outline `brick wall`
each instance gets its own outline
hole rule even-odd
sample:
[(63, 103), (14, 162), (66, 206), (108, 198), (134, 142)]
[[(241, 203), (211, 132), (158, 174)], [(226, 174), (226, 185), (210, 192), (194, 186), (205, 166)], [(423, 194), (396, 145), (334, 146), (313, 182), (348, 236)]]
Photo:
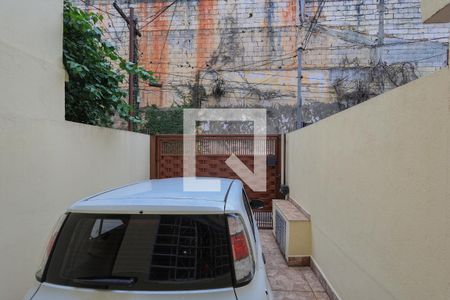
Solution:
[[(295, 122), (294, 106), (297, 95), (297, 66), (296, 47), (301, 45), (319, 5), (317, 0), (306, 0), (306, 22), (301, 24), (297, 17), (298, 0), (180, 0), (152, 22), (148, 23), (157, 12), (172, 2), (168, 0), (135, 1), (134, 5), (143, 36), (139, 40), (139, 63), (155, 72), (163, 84), (163, 89), (149, 87), (140, 83), (140, 96), (141, 106), (155, 105), (165, 107), (194, 98), (201, 100), (204, 107), (267, 107), (269, 116), (271, 132), (280, 132), (293, 130)], [(315, 122), (346, 107), (346, 100), (364, 79), (369, 87), (368, 98), (392, 88), (402, 81), (401, 75), (413, 78), (426, 75), (448, 64), (449, 25), (424, 25), (421, 20), (420, 0), (384, 0), (384, 6), (380, 6), (377, 0), (327, 0), (302, 58), (302, 82), (303, 114), (306, 123)], [(105, 15), (104, 24), (111, 38), (125, 56), (128, 52), (128, 29), (108, 0), (91, 1), (87, 4), (80, 0), (73, 0), (80, 6), (100, 12)], [(123, 9), (127, 12), (128, 2), (118, 1)], [(340, 98), (336, 88), (336, 82), (341, 82)], [(374, 80), (378, 76), (382, 76), (383, 80)], [(382, 75), (383, 69), (388, 76)]]

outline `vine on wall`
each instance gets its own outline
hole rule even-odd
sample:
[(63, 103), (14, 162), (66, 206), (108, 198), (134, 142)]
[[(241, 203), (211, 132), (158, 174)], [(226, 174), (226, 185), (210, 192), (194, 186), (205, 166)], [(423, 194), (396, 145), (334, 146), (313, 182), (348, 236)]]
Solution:
[[(373, 63), (368, 67), (362, 70), (362, 74), (359, 74), (357, 79), (350, 79), (345, 77), (341, 77), (334, 81), (333, 86), (337, 96), (337, 102), (340, 110), (343, 110), (372, 98), (381, 94), (387, 89), (398, 87), (418, 78), (414, 64), (408, 62), (402, 63), (387, 64), (386, 62), (381, 62), (377, 63)], [(349, 62), (344, 59), (342, 63), (346, 65)]]

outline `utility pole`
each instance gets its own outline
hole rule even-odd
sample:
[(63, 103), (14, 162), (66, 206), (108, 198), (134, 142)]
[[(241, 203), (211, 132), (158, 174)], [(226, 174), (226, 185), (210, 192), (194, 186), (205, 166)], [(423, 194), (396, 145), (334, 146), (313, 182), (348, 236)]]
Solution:
[(305, 0), (299, 0), (299, 11), (300, 25), (304, 23), (305, 21)]
[(297, 87), (298, 91), (297, 92), (296, 113), (296, 129), (299, 129), (303, 127), (302, 108), (302, 77), (302, 54), (303, 50), (302, 46), (298, 46), (297, 51), (297, 65), (298, 63), (297, 72)]
[[(297, 70), (297, 92), (296, 113), (295, 111), (296, 117), (296, 129), (300, 129), (303, 125), (302, 110), (302, 90), (301, 92), (302, 86), (302, 62), (303, 46), (297, 43), (297, 65), (298, 63)], [(305, 21), (305, 0), (298, 0), (297, 14), (298, 18), (298, 26), (300, 29)], [(300, 31), (297, 35), (298, 38)]]
[[(126, 22), (129, 28), (129, 61), (135, 64), (137, 63), (136, 42), (136, 36), (142, 37), (140, 32), (137, 28), (137, 24), (136, 20), (134, 16), (134, 8), (130, 6), (130, 15), (128, 16), (126, 15), (116, 2), (114, 2), (113, 5), (116, 10)], [(130, 73), (129, 72), (128, 93), (128, 102), (131, 107), (131, 111), (130, 114), (133, 115), (136, 110), (137, 99), (136, 86), (137, 82), (134, 74)], [(128, 122), (128, 130), (130, 131), (132, 130), (132, 126), (131, 122)]]
[[(130, 14), (129, 18), (130, 22), (129, 31), (130, 31), (129, 36), (129, 61), (136, 65), (137, 61), (136, 44), (136, 34), (141, 32), (137, 31), (134, 15), (134, 8), (130, 6)], [(137, 110), (137, 92), (138, 88), (137, 85), (137, 81), (134, 74), (129, 73), (129, 102), (131, 106), (131, 110), (130, 114), (134, 116)], [(133, 130), (133, 125), (130, 121), (128, 124), (128, 130)]]
[(377, 59), (376, 63), (380, 63), (383, 59), (382, 55), (383, 51), (382, 47), (384, 43), (384, 38), (385, 32), (384, 28), (385, 18), (385, 0), (379, 0), (378, 9), (379, 16), (378, 33), (378, 38), (377, 47), (376, 51)]

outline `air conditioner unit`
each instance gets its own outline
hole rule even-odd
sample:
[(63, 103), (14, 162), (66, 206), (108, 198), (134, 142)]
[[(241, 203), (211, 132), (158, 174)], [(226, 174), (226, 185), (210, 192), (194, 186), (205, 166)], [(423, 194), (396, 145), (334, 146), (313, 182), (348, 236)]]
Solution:
[(286, 251), (286, 223), (285, 218), (284, 218), (279, 210), (275, 210), (274, 214), (275, 218), (274, 222), (275, 224), (273, 228), (274, 228), (274, 232), (276, 241), (283, 255), (285, 255)]
[(285, 200), (274, 200), (273, 203), (273, 230), (276, 241), (288, 265), (293, 266), (307, 266), (310, 264), (311, 248), (311, 227), (310, 218), (295, 205), (291, 201)]

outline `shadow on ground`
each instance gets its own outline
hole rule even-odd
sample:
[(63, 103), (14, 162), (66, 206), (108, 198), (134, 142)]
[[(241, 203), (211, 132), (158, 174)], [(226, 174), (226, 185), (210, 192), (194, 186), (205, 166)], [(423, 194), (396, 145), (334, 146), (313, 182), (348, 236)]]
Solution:
[(329, 300), (329, 298), (321, 284), (313, 272), (310, 267), (288, 267), (276, 243), (275, 239), (271, 230), (260, 230), (260, 234), (263, 250), (266, 260), (266, 269), (274, 296), (274, 300)]

